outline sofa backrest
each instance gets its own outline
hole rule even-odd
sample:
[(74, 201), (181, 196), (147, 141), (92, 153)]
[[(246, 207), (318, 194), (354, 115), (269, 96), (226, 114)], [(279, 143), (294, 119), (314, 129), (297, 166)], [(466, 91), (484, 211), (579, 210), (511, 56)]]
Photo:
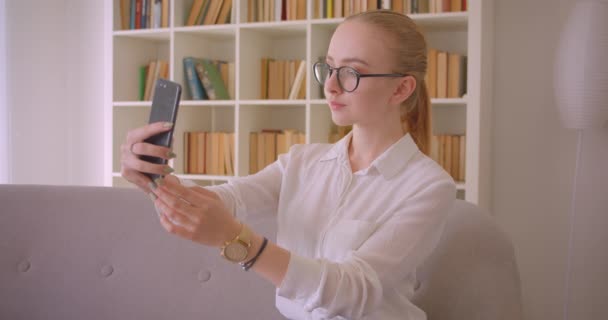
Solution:
[(133, 189), (99, 187), (0, 185), (0, 319), (274, 319), (283, 319), (274, 306), (274, 287), (254, 273), (243, 272), (238, 266), (223, 261), (218, 251), (180, 239), (161, 228), (151, 200), (140, 191)]
[[(122, 188), (66, 186), (0, 185), (0, 319), (283, 319), (274, 306), (274, 287), (253, 273), (245, 273), (237, 266), (223, 261), (218, 251), (178, 238), (162, 229), (150, 199), (139, 190)], [(520, 283), (513, 248), (508, 238), (489, 215), (470, 203), (458, 199), (449, 214), (445, 230), (435, 251), (417, 271), (420, 284), (412, 301), (428, 313), (428, 320), (485, 319), (522, 319)], [(273, 221), (247, 221), (255, 230), (274, 240), (275, 227)]]
[(475, 205), (461, 200), (456, 200), (448, 216), (444, 231), (436, 248), (428, 259), (417, 269), (417, 277), (420, 284), (415, 293), (413, 302), (427, 312), (428, 320), (482, 320), (486, 319), (501, 320), (519, 320), (523, 319), (520, 279), (513, 246), (511, 241), (504, 231), (499, 227), (492, 216)]

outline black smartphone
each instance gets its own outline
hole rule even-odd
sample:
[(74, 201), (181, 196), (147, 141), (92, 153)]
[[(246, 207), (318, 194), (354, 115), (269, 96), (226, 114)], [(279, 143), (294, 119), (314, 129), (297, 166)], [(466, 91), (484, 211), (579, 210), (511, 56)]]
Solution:
[[(148, 123), (161, 122), (170, 122), (174, 124), (171, 130), (160, 133), (149, 138), (143, 141), (148, 143), (171, 148), (173, 134), (177, 117), (182, 88), (180, 84), (164, 79), (158, 79), (155, 84), (150, 115)], [(141, 156), (140, 159), (157, 164), (167, 164), (167, 160), (161, 158), (149, 156)], [(157, 174), (143, 173), (153, 180), (161, 176)]]

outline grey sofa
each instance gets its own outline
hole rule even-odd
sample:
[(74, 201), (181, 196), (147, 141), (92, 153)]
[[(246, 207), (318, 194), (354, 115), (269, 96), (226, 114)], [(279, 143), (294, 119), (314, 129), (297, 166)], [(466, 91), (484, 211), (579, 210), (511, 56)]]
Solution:
[[(247, 273), (221, 259), (215, 249), (206, 248), (178, 238), (164, 231), (159, 224), (151, 201), (140, 191), (133, 189), (94, 187), (15, 185), (0, 185), (0, 319), (282, 319), (274, 307), (274, 288), (253, 273)], [(427, 312), (430, 319), (522, 319), (519, 277), (511, 244), (488, 215), (469, 203), (457, 201), (450, 215), (446, 230), (436, 251), (418, 271), (421, 282), (414, 301)], [(252, 228), (272, 238), (272, 221), (263, 221)]]

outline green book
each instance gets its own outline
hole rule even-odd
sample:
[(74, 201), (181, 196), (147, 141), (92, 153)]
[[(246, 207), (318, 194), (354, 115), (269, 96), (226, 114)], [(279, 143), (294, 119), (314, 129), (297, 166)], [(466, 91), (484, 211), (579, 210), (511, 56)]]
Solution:
[(207, 59), (198, 59), (196, 65), (196, 69), (203, 86), (210, 100), (229, 100), (230, 98), (227, 90), (220, 73), (217, 67), (211, 60)]
[(144, 99), (145, 88), (146, 84), (147, 72), (147, 66), (144, 65), (139, 68), (139, 91), (138, 95), (139, 101), (143, 101)]

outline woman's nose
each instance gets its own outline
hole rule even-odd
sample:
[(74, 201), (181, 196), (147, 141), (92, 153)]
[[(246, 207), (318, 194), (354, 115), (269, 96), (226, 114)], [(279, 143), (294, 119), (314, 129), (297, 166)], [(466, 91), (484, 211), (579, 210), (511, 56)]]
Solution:
[(326, 92), (333, 94), (340, 93), (342, 90), (338, 82), (337, 72), (335, 71), (330, 74), (328, 78), (325, 82), (324, 88)]

